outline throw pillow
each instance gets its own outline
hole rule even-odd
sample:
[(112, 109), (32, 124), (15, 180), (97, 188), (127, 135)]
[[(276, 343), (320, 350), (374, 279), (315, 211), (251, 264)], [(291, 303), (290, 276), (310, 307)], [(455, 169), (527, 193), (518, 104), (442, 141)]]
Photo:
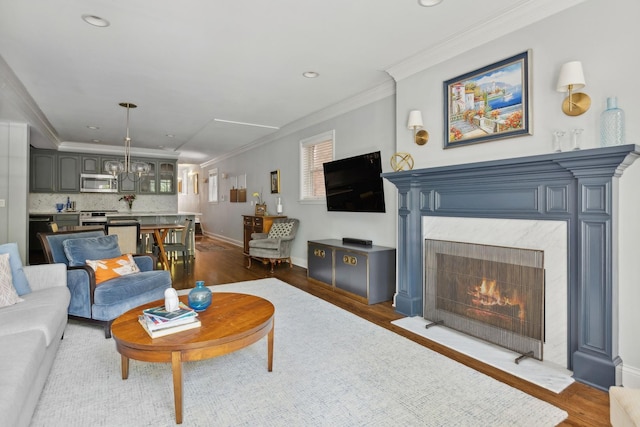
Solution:
[(0, 254), (8, 254), (12, 277), (13, 279), (13, 285), (18, 295), (21, 296), (30, 293), (31, 289), (23, 269), (23, 267), (17, 243), (8, 243), (6, 244), (0, 245)]
[(10, 263), (10, 254), (0, 254), (0, 307), (10, 306), (19, 302), (24, 301), (18, 295), (13, 285), (11, 268)]
[(140, 271), (132, 256), (129, 253), (115, 258), (98, 260), (86, 260), (86, 264), (90, 266), (95, 271), (96, 285), (113, 278), (127, 275), (138, 272)]
[(116, 235), (108, 235), (106, 236), (71, 239), (69, 239), (62, 242), (65, 254), (69, 262), (69, 266), (80, 266), (85, 265), (87, 259), (96, 260), (114, 258), (120, 256), (121, 252), (118, 243), (118, 239)]
[(270, 229), (268, 234), (268, 238), (277, 238), (287, 236), (290, 234), (294, 223), (292, 222), (282, 222), (278, 223), (274, 223)]

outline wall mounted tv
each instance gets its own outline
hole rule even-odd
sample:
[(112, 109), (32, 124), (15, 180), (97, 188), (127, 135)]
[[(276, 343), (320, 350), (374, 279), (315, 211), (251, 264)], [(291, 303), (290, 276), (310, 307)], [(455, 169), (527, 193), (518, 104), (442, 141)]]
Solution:
[(380, 151), (325, 163), (323, 164), (327, 206), (328, 211), (361, 212), (385, 212), (385, 204), (383, 186)]

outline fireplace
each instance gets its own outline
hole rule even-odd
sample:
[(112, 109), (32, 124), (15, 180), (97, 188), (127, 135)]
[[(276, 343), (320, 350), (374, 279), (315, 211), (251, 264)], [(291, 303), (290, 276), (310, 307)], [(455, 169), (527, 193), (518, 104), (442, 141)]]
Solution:
[(544, 324), (544, 281), (543, 252), (538, 250), (503, 247), (470, 243), (425, 239), (425, 262), (424, 317), (428, 320), (499, 345), (526, 356), (542, 360), (543, 356)]
[(388, 173), (381, 174), (398, 188), (398, 282), (395, 303), (397, 312), (409, 316), (422, 315), (424, 310), (424, 245), (422, 229), (423, 218), (432, 217), (527, 220), (561, 222), (566, 225), (566, 297), (563, 303), (566, 308), (566, 368), (572, 370), (574, 379), (604, 390), (616, 384), (616, 367), (621, 363), (617, 346), (617, 277), (618, 179), (624, 171), (640, 154), (635, 145), (600, 148)]

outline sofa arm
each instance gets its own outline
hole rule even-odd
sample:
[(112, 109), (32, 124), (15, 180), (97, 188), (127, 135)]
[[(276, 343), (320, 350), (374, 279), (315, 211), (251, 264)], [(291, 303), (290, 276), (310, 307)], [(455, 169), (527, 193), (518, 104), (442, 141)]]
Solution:
[(23, 269), (28, 281), (31, 290), (34, 291), (57, 286), (67, 286), (67, 265), (60, 263), (56, 264), (47, 264), (24, 266)]

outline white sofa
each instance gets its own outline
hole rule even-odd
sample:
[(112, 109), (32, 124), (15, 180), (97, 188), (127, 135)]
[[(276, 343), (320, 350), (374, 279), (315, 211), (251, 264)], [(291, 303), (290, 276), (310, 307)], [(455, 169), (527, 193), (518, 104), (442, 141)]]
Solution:
[(25, 301), (6, 307), (0, 308), (0, 420), (0, 424), (8, 426), (28, 426), (49, 373), (67, 323), (67, 310), (70, 299), (70, 293), (66, 285), (66, 264), (45, 264), (22, 267), (33, 292), (20, 296)]
[(617, 386), (613, 386), (609, 388), (610, 406), (610, 422), (613, 427), (633, 427), (640, 426), (640, 389), (634, 389)]

